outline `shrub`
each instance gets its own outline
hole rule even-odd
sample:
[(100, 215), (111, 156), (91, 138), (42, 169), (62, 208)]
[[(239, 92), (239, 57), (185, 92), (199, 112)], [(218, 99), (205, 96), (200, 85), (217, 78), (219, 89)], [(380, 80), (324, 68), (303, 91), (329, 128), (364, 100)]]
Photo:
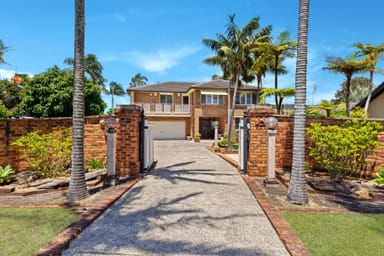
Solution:
[(6, 107), (4, 105), (2, 101), (0, 99), (0, 118), (8, 118), (10, 114)]
[(380, 185), (384, 184), (384, 167), (380, 169), (379, 173), (376, 174), (377, 177), (374, 179), (373, 180), (376, 184)]
[(364, 109), (359, 107), (357, 107), (352, 110), (351, 109), (350, 117), (353, 118), (366, 118), (368, 117), (367, 113), (365, 113)]
[(102, 168), (104, 167), (103, 163), (99, 159), (93, 158), (87, 161), (87, 163), (88, 167), (93, 170), (103, 169)]
[(320, 168), (327, 170), (331, 177), (334, 178), (341, 179), (361, 169), (365, 163), (366, 157), (380, 144), (375, 140), (379, 132), (383, 128), (381, 124), (377, 122), (370, 122), (356, 119), (346, 121), (341, 127), (337, 126), (326, 126), (316, 123), (312, 124), (307, 130), (308, 135), (312, 141), (309, 148), (309, 156), (313, 158)]
[(14, 173), (10, 165), (7, 165), (7, 166), (3, 168), (4, 167), (0, 166), (0, 184), (4, 184), (8, 183), (12, 181), (14, 177)]
[[(228, 134), (226, 133), (224, 133), (222, 139), (218, 141), (218, 146), (223, 148), (227, 147), (228, 143)], [(237, 150), (238, 148), (237, 139), (234, 137), (232, 137), (231, 142), (231, 148)]]
[(12, 145), (16, 145), (21, 155), (26, 161), (29, 169), (35, 172), (42, 177), (52, 177), (60, 175), (64, 173), (70, 165), (71, 157), (71, 149), (72, 143), (71, 132), (69, 129), (57, 128), (48, 134), (42, 134), (38, 131), (34, 131), (18, 138)]

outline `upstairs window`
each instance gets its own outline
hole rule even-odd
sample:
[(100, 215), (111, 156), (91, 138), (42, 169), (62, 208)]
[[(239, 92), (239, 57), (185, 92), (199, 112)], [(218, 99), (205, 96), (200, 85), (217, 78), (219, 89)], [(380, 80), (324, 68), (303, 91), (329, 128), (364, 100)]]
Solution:
[(258, 103), (257, 102), (257, 96), (255, 92), (238, 92), (236, 98), (236, 104), (249, 105)]
[(173, 98), (172, 94), (161, 94), (160, 97), (160, 103), (163, 104), (172, 104), (173, 102)]
[(201, 103), (204, 104), (224, 104), (224, 95), (208, 94), (203, 94), (201, 97)]

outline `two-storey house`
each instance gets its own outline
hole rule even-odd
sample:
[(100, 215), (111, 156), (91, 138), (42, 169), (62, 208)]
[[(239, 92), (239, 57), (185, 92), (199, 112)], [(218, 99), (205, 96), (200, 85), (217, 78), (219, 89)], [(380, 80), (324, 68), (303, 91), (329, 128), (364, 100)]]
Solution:
[[(232, 103), (233, 87), (229, 89), (229, 81), (223, 80), (212, 80), (212, 81), (200, 83), (182, 82), (169, 82), (161, 83), (135, 88), (131, 88), (128, 90), (131, 100), (131, 104), (139, 105), (143, 107), (147, 120), (154, 125), (154, 139), (185, 139), (192, 136), (199, 131), (202, 139), (213, 139), (214, 132), (211, 126), (212, 121), (219, 121), (219, 133), (223, 133), (227, 130), (229, 110), (228, 109), (228, 96), (230, 101), (230, 107)], [(238, 90), (236, 101), (235, 118), (234, 127), (237, 128), (239, 120), (243, 115), (244, 110), (250, 105), (257, 103), (257, 87), (252, 85), (242, 85)]]

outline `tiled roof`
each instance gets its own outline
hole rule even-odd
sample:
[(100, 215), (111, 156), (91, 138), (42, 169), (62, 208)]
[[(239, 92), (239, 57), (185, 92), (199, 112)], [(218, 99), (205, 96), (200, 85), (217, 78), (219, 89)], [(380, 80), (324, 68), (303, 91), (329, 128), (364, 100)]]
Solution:
[[(372, 95), (371, 100), (372, 100), (378, 96), (382, 93), (384, 93), (384, 82), (378, 86), (372, 93)], [(366, 97), (354, 106), (357, 107), (364, 107), (367, 100), (368, 96)]]
[(162, 83), (161, 83), (150, 85), (139, 87), (133, 88), (129, 88), (129, 91), (133, 91), (156, 92), (178, 92), (182, 93), (186, 92), (190, 89), (192, 85), (196, 84), (197, 83), (185, 82), (164, 82)]
[[(181, 82), (167, 82), (150, 85), (141, 87), (133, 88), (129, 88), (129, 91), (133, 91), (154, 92), (177, 92), (184, 93), (192, 89), (216, 89), (220, 90), (227, 89), (229, 85), (229, 81), (225, 80), (221, 80), (219, 79), (201, 83)], [(238, 90), (257, 90), (257, 87), (254, 85), (242, 85)], [(232, 84), (232, 89), (234, 86)]]
[[(193, 88), (206, 89), (227, 89), (229, 85), (229, 81), (228, 80), (224, 80), (218, 79), (219, 80), (214, 80), (206, 82), (195, 84), (191, 87)], [(240, 90), (257, 90), (257, 87), (254, 85), (243, 84), (239, 89)], [(230, 87), (234, 88), (234, 84)]]

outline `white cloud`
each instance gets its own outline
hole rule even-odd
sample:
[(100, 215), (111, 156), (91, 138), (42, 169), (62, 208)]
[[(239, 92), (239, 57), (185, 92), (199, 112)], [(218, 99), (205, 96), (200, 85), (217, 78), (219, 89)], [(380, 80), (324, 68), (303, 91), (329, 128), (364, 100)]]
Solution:
[(15, 75), (15, 71), (14, 70), (10, 70), (0, 69), (0, 79), (9, 79)]
[(32, 73), (28, 72), (17, 71), (13, 70), (0, 69), (0, 79), (8, 79), (12, 78), (15, 74), (15, 73), (22, 74), (26, 74), (30, 77), (33, 77), (34, 75)]
[(155, 52), (149, 52), (133, 51), (125, 53), (124, 56), (125, 59), (132, 64), (140, 67), (149, 72), (153, 72), (162, 73), (166, 72), (167, 70), (175, 66), (184, 58), (194, 54), (195, 53), (200, 50), (200, 48), (194, 47), (181, 47), (183, 48), (171, 49), (165, 49), (159, 50)]

